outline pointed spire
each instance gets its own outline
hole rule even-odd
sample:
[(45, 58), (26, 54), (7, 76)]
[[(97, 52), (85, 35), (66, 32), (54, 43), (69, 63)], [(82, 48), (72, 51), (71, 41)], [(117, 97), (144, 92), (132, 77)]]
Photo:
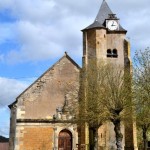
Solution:
[[(97, 15), (93, 23), (84, 29), (82, 31), (95, 28), (102, 28), (106, 29), (105, 20), (110, 18), (110, 14), (114, 14), (115, 17), (115, 15), (109, 7), (106, 1), (107, 0), (103, 0), (101, 6)], [(125, 29), (124, 30), (120, 24), (119, 25), (119, 31), (127, 32)]]
[(113, 14), (113, 13), (109, 7), (106, 1), (104, 0), (103, 1), (100, 8), (95, 20), (96, 21), (97, 21), (101, 24), (103, 24), (105, 20), (106, 19), (107, 19), (109, 14)]
[(107, 19), (109, 14), (113, 14), (113, 13), (109, 7), (106, 1), (104, 0), (103, 1), (100, 8), (95, 20), (93, 24), (92, 24), (86, 28), (81, 31), (83, 31), (89, 29), (98, 27), (102, 28), (106, 28), (104, 25), (105, 19)]

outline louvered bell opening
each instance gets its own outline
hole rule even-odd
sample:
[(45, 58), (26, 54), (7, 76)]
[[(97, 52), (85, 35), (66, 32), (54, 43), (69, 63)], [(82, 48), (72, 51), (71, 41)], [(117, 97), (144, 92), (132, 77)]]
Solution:
[(112, 57), (111, 49), (108, 49), (107, 52), (107, 57)]
[(115, 49), (114, 48), (112, 54), (114, 58), (117, 58), (118, 56), (117, 50)]

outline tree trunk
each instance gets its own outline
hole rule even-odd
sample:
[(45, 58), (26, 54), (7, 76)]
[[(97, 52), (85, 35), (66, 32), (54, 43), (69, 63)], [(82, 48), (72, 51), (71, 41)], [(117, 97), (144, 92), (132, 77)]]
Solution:
[(90, 131), (90, 150), (98, 150), (98, 128), (91, 128)]
[(145, 128), (143, 128), (142, 132), (143, 130), (143, 142), (144, 150), (147, 150), (147, 129)]
[(94, 150), (98, 150), (98, 128), (95, 128), (93, 132), (94, 138)]
[(116, 135), (116, 142), (117, 150), (122, 150), (122, 142), (123, 136), (121, 132), (121, 130), (120, 119), (116, 119), (118, 120), (114, 120), (113, 123), (115, 127), (114, 126), (114, 130)]

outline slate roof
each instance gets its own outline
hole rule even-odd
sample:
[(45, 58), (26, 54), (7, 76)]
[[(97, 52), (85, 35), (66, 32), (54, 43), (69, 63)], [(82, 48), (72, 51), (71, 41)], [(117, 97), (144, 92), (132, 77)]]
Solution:
[[(98, 13), (93, 23), (84, 29), (82, 31), (94, 28), (106, 28), (104, 24), (106, 19), (110, 18), (109, 17), (109, 14), (114, 14), (110, 8), (109, 7), (106, 1), (104, 0), (103, 1), (100, 8)], [(126, 31), (119, 23), (119, 31), (125, 31), (126, 33)]]
[(96, 22), (96, 20), (101, 24), (103, 24), (106, 18), (107, 20), (108, 18), (108, 14), (113, 14), (113, 13), (109, 7), (106, 1), (104, 0), (103, 1), (100, 8), (95, 20)]

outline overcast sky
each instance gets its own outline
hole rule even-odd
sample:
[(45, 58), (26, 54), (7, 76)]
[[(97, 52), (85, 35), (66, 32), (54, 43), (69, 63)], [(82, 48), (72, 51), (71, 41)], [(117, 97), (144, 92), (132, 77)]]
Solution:
[[(77, 0), (73, 1), (71, 0), (0, 0), (0, 135), (8, 136), (9, 120), (9, 110), (7, 107), (8, 104), (12, 103), (19, 94), (55, 62), (61, 57), (63, 56), (65, 51), (81, 66), (82, 48), (82, 34), (81, 30), (91, 24), (94, 20), (100, 7), (102, 0)], [(107, 0), (107, 3), (120, 20), (121, 25), (128, 31), (127, 36), (131, 43), (131, 51), (133, 56), (135, 50), (142, 49), (150, 46), (150, 27), (149, 23), (150, 17), (150, 0), (112, 0)]]

